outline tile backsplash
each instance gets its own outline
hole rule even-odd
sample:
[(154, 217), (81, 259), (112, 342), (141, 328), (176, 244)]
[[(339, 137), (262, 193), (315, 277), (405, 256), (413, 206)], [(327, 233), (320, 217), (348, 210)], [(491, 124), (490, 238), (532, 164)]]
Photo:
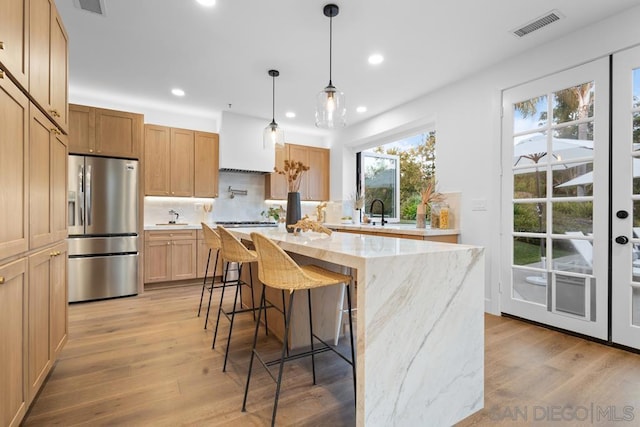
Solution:
[[(219, 177), (219, 198), (157, 197), (145, 197), (144, 208), (145, 208), (144, 219), (146, 225), (166, 223), (173, 218), (168, 211), (172, 209), (179, 213), (178, 223), (198, 224), (202, 221), (208, 222), (223, 221), (253, 221), (266, 220), (261, 216), (261, 212), (267, 209), (269, 205), (286, 205), (286, 201), (266, 203), (264, 199), (265, 189), (265, 175), (248, 173), (220, 172)], [(302, 213), (314, 218), (316, 203), (302, 203)], [(246, 191), (246, 195), (236, 194), (232, 199), (229, 187), (235, 190)], [(207, 204), (212, 204), (212, 211), (208, 213), (204, 212), (202, 207)]]

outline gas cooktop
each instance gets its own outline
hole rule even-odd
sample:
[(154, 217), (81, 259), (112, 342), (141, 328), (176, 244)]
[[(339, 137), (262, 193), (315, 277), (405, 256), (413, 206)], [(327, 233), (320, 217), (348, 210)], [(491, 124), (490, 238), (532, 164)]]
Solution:
[(274, 222), (264, 221), (216, 221), (216, 224), (228, 228), (252, 227), (275, 227), (278, 225)]

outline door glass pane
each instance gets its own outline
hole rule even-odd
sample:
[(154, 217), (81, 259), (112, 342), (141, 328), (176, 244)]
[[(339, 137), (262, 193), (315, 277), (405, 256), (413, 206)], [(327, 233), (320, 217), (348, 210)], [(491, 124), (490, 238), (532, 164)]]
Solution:
[(631, 159), (633, 163), (632, 165), (633, 173), (633, 194), (636, 195), (640, 194), (640, 158), (635, 158), (635, 157)]
[(587, 82), (579, 85), (561, 90), (553, 94), (553, 123), (555, 124), (588, 118), (593, 116), (594, 97), (594, 82)]
[(540, 272), (533, 272), (529, 270), (514, 268), (512, 274), (513, 274), (512, 281), (513, 285), (512, 290), (512, 298), (542, 305), (546, 305), (547, 299), (547, 285), (546, 287), (548, 273), (542, 271)]
[(546, 233), (546, 203), (514, 203), (514, 232), (533, 232)]
[(514, 237), (513, 242), (513, 264), (523, 266), (534, 268), (546, 269), (546, 252), (545, 245), (546, 239), (542, 238), (518, 237)]
[(585, 235), (593, 233), (593, 202), (589, 201), (585, 202), (552, 202), (552, 215), (553, 221), (552, 225), (554, 234), (563, 234), (584, 233)]
[(552, 239), (552, 245), (553, 269), (559, 271), (586, 274), (592, 274), (593, 252), (593, 247), (591, 241), (586, 239), (579, 239), (584, 235), (576, 233), (574, 239)]
[(520, 169), (514, 170), (514, 199), (546, 198), (546, 173), (545, 168), (536, 168), (534, 169)]
[(557, 139), (580, 146), (591, 149), (589, 151), (583, 150), (584, 152), (579, 154), (591, 157), (593, 156), (593, 121), (586, 122), (575, 125), (567, 125), (554, 129), (553, 134), (554, 140)]
[(554, 167), (552, 172), (553, 180), (553, 197), (574, 197), (593, 196), (593, 163), (589, 162), (582, 162), (578, 163), (569, 163), (561, 165), (561, 167)]
[(541, 96), (520, 102), (514, 104), (514, 133), (519, 133), (538, 128), (547, 124), (547, 95), (541, 95)]
[(537, 132), (532, 134), (522, 135), (514, 138), (514, 154), (513, 163), (514, 167), (533, 166), (541, 165), (549, 163), (548, 148), (549, 140), (548, 142), (547, 132)]

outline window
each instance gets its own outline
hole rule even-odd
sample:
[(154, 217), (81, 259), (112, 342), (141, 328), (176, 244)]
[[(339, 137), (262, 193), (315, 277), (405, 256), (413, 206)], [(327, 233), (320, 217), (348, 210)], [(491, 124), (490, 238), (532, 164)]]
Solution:
[[(420, 192), (428, 179), (435, 179), (435, 146), (436, 138), (435, 131), (430, 131), (384, 144), (358, 153), (357, 158), (358, 189), (365, 197), (364, 213), (371, 216), (371, 202), (377, 198), (383, 201), (385, 218), (393, 222), (415, 222), (417, 205), (420, 201)], [(373, 211), (373, 217), (379, 217), (381, 212), (381, 204), (375, 204)]]

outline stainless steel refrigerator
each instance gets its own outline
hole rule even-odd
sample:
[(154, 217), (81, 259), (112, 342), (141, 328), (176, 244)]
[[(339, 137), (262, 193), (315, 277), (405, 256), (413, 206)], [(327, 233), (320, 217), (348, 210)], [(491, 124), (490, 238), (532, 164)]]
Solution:
[(134, 160), (98, 157), (69, 155), (68, 195), (69, 255), (69, 302), (86, 301), (137, 294), (138, 272), (138, 181), (139, 177), (138, 162)]

